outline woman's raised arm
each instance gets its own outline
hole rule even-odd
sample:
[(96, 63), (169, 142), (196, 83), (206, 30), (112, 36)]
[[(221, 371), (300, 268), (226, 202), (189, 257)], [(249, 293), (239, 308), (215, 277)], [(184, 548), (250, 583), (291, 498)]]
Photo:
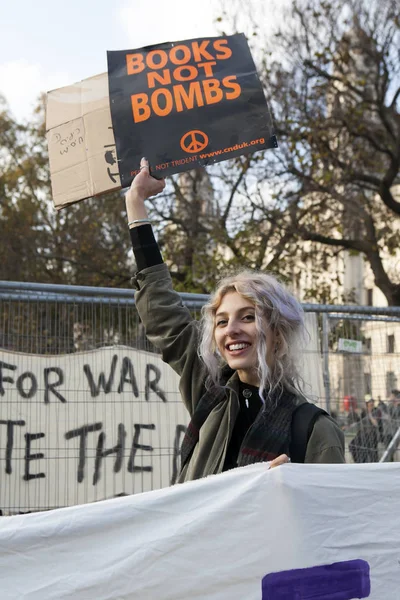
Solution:
[(165, 179), (160, 180), (156, 179), (150, 175), (150, 171), (149, 164), (146, 158), (142, 158), (140, 165), (140, 173), (137, 174), (130, 188), (126, 194), (126, 207), (128, 218), (128, 224), (130, 228), (142, 225), (144, 220), (148, 220), (148, 215), (144, 200), (161, 192), (165, 186)]
[(163, 360), (171, 366), (181, 377), (180, 389), (183, 400), (190, 413), (193, 412), (195, 402), (200, 397), (205, 378), (204, 367), (198, 356), (198, 324), (192, 317), (189, 310), (183, 305), (180, 295), (174, 291), (169, 271), (164, 263), (152, 230), (145, 203), (146, 199), (161, 192), (165, 186), (165, 181), (151, 177), (148, 160), (142, 158), (140, 170), (126, 195), (126, 206), (133, 250), (137, 266), (137, 271), (133, 280), (136, 291), (135, 298), (137, 309), (148, 338), (162, 353)]

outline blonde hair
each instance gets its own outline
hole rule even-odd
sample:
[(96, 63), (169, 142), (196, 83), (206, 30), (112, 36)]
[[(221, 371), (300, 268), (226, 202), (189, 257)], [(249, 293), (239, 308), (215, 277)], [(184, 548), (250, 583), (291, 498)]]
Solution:
[[(304, 313), (299, 301), (273, 275), (246, 270), (221, 280), (209, 301), (202, 309), (199, 353), (205, 364), (212, 382), (221, 385), (220, 376), (223, 363), (216, 347), (214, 335), (216, 311), (225, 295), (234, 290), (255, 305), (255, 320), (257, 332), (257, 355), (258, 359), (257, 372), (260, 383), (259, 390), (262, 401), (267, 391), (267, 396), (277, 391), (279, 396), (286, 390), (302, 394), (302, 379), (298, 371), (297, 362), (301, 345), (305, 338)], [(273, 367), (269, 368), (267, 362), (267, 340), (266, 327), (273, 329), (275, 342)]]

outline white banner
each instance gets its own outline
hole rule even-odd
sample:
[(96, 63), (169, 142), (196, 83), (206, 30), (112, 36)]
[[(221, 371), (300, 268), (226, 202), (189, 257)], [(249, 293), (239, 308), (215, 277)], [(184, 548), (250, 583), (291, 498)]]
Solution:
[(90, 352), (56, 356), (30, 355), (0, 351), (0, 470), (2, 483), (0, 487), (0, 509), (6, 512), (36, 510), (85, 503), (124, 494), (131, 494), (169, 485), (175, 478), (179, 467), (177, 454), (189, 417), (180, 399), (177, 375), (155, 354), (120, 346), (104, 348)]
[(258, 464), (166, 489), (43, 513), (1, 518), (0, 549), (1, 598), (33, 600), (187, 600), (194, 597), (203, 600), (352, 600), (356, 598), (375, 600), (398, 600), (400, 587), (400, 515), (397, 504), (400, 494), (400, 464), (332, 465), (287, 465), (268, 471), (266, 464)]

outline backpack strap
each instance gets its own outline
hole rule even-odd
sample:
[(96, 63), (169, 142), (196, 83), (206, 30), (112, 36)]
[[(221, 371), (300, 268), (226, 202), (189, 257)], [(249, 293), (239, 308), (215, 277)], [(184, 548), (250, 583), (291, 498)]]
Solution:
[(316, 420), (321, 414), (328, 415), (326, 411), (309, 402), (305, 402), (297, 407), (292, 414), (291, 435), (291, 441), (289, 450), (291, 462), (296, 463), (304, 463), (308, 442), (313, 430)]

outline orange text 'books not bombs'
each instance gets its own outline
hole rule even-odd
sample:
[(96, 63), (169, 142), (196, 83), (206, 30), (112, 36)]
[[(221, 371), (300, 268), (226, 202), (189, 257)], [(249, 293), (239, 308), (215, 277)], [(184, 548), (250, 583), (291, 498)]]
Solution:
[[(235, 157), (245, 153), (277, 146), (262, 86), (255, 67), (246, 38), (242, 33), (228, 36), (171, 42), (134, 50), (111, 51), (107, 53), (111, 113), (122, 186), (129, 185), (139, 165), (141, 156), (147, 156), (151, 164), (161, 177)], [(201, 139), (208, 141), (201, 144), (204, 154), (195, 158), (181, 141), (191, 132), (197, 132)], [(189, 164), (186, 159), (189, 151), (192, 157)]]

